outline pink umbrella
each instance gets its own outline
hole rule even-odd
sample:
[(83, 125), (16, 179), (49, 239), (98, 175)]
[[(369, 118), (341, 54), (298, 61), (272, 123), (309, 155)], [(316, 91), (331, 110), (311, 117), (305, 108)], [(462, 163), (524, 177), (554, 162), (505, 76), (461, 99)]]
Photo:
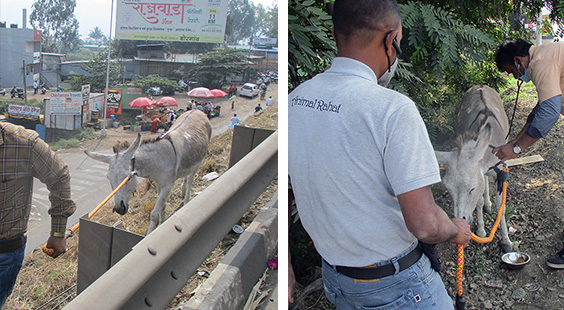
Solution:
[(203, 87), (199, 87), (192, 89), (188, 94), (189, 97), (204, 98), (211, 98), (215, 97), (213, 93), (207, 88)]
[(173, 97), (167, 96), (163, 96), (165, 97), (161, 97), (156, 103), (156, 105), (162, 106), (173, 107), (173, 106), (178, 107), (178, 105), (175, 98)]
[(135, 99), (129, 103), (129, 106), (139, 108), (143, 108), (148, 107), (154, 104), (154, 101), (151, 99), (147, 97), (140, 97)]
[(229, 95), (226, 92), (220, 89), (212, 89), (211, 92), (216, 97), (223, 97)]

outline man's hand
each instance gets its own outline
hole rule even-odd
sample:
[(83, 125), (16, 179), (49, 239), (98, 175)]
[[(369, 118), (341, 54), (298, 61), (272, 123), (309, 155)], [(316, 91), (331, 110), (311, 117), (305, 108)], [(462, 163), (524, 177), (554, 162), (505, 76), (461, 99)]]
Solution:
[(293, 295), (294, 293), (295, 281), (295, 277), (292, 266), (290, 258), (290, 254), (288, 254), (288, 301), (291, 305), (294, 301)]
[(54, 250), (53, 254), (49, 255), (54, 258), (55, 258), (62, 254), (66, 252), (67, 249), (65, 237), (58, 237), (50, 236), (47, 242), (47, 248), (52, 249)]
[(451, 239), (452, 242), (457, 244), (461, 244), (465, 247), (466, 247), (471, 239), (471, 232), (469, 224), (464, 219), (456, 218), (452, 218), (452, 222), (457, 226), (458, 230), (454, 238)]
[(497, 147), (492, 150), (492, 153), (498, 157), (501, 161), (503, 163), (507, 160), (512, 159), (517, 157), (518, 155), (513, 152), (513, 148), (514, 144), (515, 143), (511, 142), (504, 145)]

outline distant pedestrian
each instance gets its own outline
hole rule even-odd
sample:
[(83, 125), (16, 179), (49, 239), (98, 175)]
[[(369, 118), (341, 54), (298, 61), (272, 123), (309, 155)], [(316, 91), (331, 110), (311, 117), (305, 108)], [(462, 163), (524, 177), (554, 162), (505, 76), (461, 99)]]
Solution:
[(234, 95), (236, 95), (236, 87), (235, 89), (234, 85), (231, 85), (229, 88), (228, 96), (230, 97)]
[(237, 99), (237, 96), (235, 95), (232, 96), (228, 99), (232, 101), (231, 109), (233, 110), (234, 109), (234, 105)]
[(157, 117), (156, 116), (152, 122), (151, 128), (151, 132), (156, 133), (157, 133), (159, 125), (159, 118)]
[(187, 104), (187, 110), (192, 110), (193, 108), (193, 103), (190, 99)]
[(267, 99), (266, 104), (266, 106), (272, 106), (273, 102), (272, 96), (271, 96)]
[(204, 107), (204, 113), (206, 113), (208, 117), (208, 119), (211, 118), (211, 113), (213, 109), (213, 106), (211, 102), (208, 102)]
[(259, 112), (263, 110), (262, 105), (261, 107), (260, 102), (255, 108), (255, 113)]
[(34, 95), (36, 95), (38, 93), (39, 85), (38, 81), (36, 80), (34, 81), (33, 82)]
[(260, 85), (260, 98), (262, 101), (265, 97), (267, 91), (267, 87), (264, 83)]
[(175, 120), (176, 116), (173, 110), (169, 110), (168, 114), (167, 115), (167, 130), (171, 127)]
[(240, 125), (240, 121), (237, 117), (237, 114), (233, 114), (235, 115), (230, 119), (232, 126), (239, 125)]

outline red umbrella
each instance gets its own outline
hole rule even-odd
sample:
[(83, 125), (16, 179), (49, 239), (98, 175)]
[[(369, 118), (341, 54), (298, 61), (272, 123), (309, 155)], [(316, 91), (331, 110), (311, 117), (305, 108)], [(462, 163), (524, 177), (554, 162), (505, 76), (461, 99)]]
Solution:
[(154, 104), (154, 101), (151, 99), (147, 97), (139, 97), (130, 102), (129, 105), (131, 107), (143, 108), (148, 107)]
[(178, 107), (178, 105), (175, 98), (173, 97), (167, 96), (163, 96), (165, 97), (161, 97), (156, 103), (156, 105), (162, 106), (173, 107), (173, 106)]
[(204, 98), (211, 98), (215, 97), (213, 93), (207, 88), (203, 87), (199, 87), (192, 89), (188, 94), (189, 97)]
[(220, 89), (212, 89), (211, 92), (216, 97), (223, 97), (229, 95), (226, 92)]

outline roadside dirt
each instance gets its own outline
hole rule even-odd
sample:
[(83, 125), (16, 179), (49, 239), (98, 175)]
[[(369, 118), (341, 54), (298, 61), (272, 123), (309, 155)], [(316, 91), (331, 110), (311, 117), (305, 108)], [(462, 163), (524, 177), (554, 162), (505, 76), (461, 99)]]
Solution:
[[(546, 259), (561, 250), (564, 244), (564, 118), (561, 118), (549, 134), (524, 152), (521, 156), (541, 155), (545, 160), (541, 162), (510, 167), (506, 208), (506, 216), (514, 251), (524, 252), (531, 256), (531, 262), (520, 270), (505, 269), (501, 262), (500, 234), (498, 231), (492, 243), (485, 244), (471, 243), (465, 250), (463, 292), (467, 310), (488, 309), (515, 309), (564, 309), (564, 271), (552, 269), (546, 265)], [(443, 269), (441, 275), (447, 289), (454, 302), (456, 294), (455, 278), (456, 270), (456, 249), (454, 244), (444, 243), (437, 246), (443, 261)], [(521, 92), (510, 140), (520, 131), (528, 115), (537, 102), (536, 93), (533, 87), (529, 87)], [(326, 299), (322, 289), (310, 295), (298, 308), (303, 309), (335, 309)], [(452, 201), (443, 185), (433, 186), (435, 200), (452, 217)], [(496, 209), (487, 216), (486, 231), (489, 235), (497, 214)], [(500, 95), (512, 101), (515, 97), (515, 89)], [(509, 120), (513, 111), (513, 104), (505, 106)], [(476, 231), (475, 225), (471, 228)]]

